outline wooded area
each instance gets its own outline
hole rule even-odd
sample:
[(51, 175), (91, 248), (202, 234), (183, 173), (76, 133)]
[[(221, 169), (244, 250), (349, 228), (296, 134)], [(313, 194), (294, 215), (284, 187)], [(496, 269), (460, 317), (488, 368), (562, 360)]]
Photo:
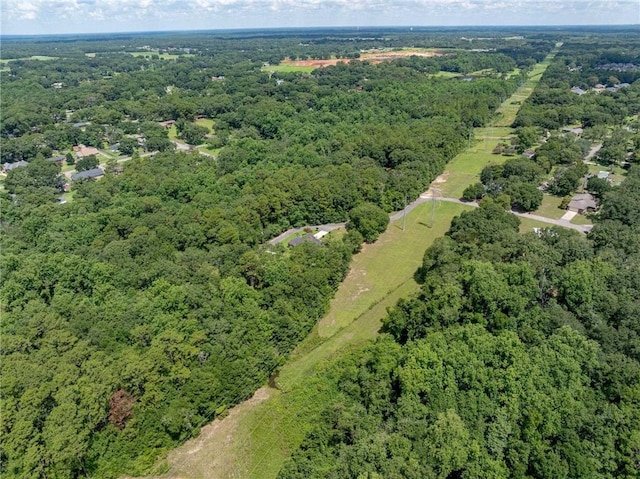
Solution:
[[(326, 311), (328, 303), (348, 271), (352, 255), (386, 228), (389, 214), (418, 197), (444, 169), (447, 162), (473, 141), (473, 129), (488, 124), (498, 106), (523, 83), (531, 66), (551, 52), (561, 34), (532, 29), (513, 39), (510, 31), (466, 31), (401, 33), (391, 31), (119, 35), (113, 37), (3, 40), (2, 80), (0, 154), (6, 170), (1, 189), (2, 265), (1, 383), (3, 413), (0, 472), (5, 477), (106, 478), (147, 473), (161, 454), (195, 434), (201, 426), (247, 398), (273, 374)], [(599, 222), (588, 238), (558, 228), (519, 236), (517, 218), (504, 211), (512, 203), (524, 210), (535, 209), (541, 175), (554, 165), (581, 161), (564, 153), (581, 151), (577, 142), (555, 132), (533, 160), (515, 158), (483, 172), (483, 193), (504, 188), (510, 196), (506, 205), (490, 198), (455, 220), (449, 233), (424, 255), (421, 296), (401, 301), (389, 314), (381, 341), (347, 358), (326, 379), (339, 393), (327, 406), (325, 419), (282, 472), (282, 477), (562, 477), (634, 477), (640, 460), (639, 411), (640, 172), (632, 167), (622, 186), (603, 188)], [(639, 63), (637, 42), (622, 57), (613, 53), (628, 31), (599, 34), (609, 45), (591, 56), (593, 46), (577, 40), (555, 64), (541, 92), (524, 105), (516, 121), (523, 136), (580, 121), (604, 142), (602, 157), (628, 169), (639, 132), (622, 128), (640, 109), (640, 84), (582, 97), (569, 91), (556, 127), (549, 122), (559, 73), (591, 60), (591, 68), (622, 60)], [(291, 247), (267, 242), (289, 228), (348, 221), (348, 232)], [(407, 47), (438, 50), (438, 57), (411, 56), (381, 63), (355, 60), (361, 50)], [(299, 57), (350, 59), (309, 73), (265, 71), (263, 66)], [(73, 171), (94, 172), (100, 179), (71, 179)], [(48, 55), (56, 60), (30, 60), (31, 55)]]

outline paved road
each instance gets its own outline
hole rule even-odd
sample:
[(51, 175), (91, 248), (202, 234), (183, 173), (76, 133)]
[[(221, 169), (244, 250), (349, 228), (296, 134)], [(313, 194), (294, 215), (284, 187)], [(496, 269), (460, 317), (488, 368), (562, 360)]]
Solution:
[[(549, 218), (529, 213), (523, 213), (511, 210), (511, 213), (517, 216), (530, 219), (549, 224), (575, 230), (584, 233), (588, 233), (594, 225), (580, 225), (574, 224), (567, 220)], [(274, 245), (282, 242), (289, 236), (300, 232), (307, 228), (330, 231), (346, 226), (345, 222), (340, 223), (335, 223), (320, 225), (292, 228), (269, 240), (268, 244)], [(422, 194), (405, 208), (407, 214), (419, 205), (433, 200), (431, 190)], [(437, 197), (435, 201), (442, 201), (460, 204), (472, 207), (477, 207), (480, 205), (476, 202), (467, 202), (456, 198), (442, 197)], [(390, 214), (390, 221), (396, 221), (402, 218), (405, 213), (405, 209)]]
[[(592, 229), (593, 225), (580, 225), (574, 224), (567, 220), (559, 219), (553, 219), (529, 213), (516, 212), (512, 210), (511, 213), (517, 216), (534, 220), (541, 222), (571, 229), (581, 232), (587, 233)], [(439, 197), (437, 201), (443, 201), (461, 204), (474, 207), (479, 207), (478, 203), (474, 202), (466, 202), (455, 198)]]

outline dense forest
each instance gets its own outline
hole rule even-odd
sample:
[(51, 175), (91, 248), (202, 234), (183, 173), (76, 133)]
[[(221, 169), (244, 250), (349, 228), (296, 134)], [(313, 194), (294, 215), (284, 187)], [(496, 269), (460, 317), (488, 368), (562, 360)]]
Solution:
[(478, 208), (455, 219), (448, 234), (426, 251), (420, 272), (421, 292), (390, 310), (377, 343), (351, 355), (329, 371), (326, 379), (336, 390), (334, 398), (326, 407), (321, 421), (281, 472), (280, 478), (407, 477), (469, 478), (494, 477), (533, 478), (638, 477), (640, 469), (640, 247), (640, 169), (635, 166), (624, 183), (605, 197), (601, 221), (587, 238), (555, 227), (538, 233), (518, 234), (519, 219), (488, 198)]
[[(0, 472), (4, 477), (106, 478), (147, 473), (161, 454), (195, 434), (201, 426), (252, 395), (279, 367), (325, 312), (362, 242), (372, 242), (388, 223), (388, 214), (416, 198), (473, 139), (473, 130), (493, 120), (495, 109), (524, 83), (531, 68), (556, 46), (559, 32), (503, 29), (399, 32), (391, 29), (364, 31), (206, 33), (3, 39), (1, 115), (0, 158), (6, 169), (0, 192), (2, 303), (0, 381), (3, 409)], [(551, 166), (572, 160), (565, 152), (581, 154), (579, 144), (554, 134), (533, 160), (513, 159), (483, 172), (481, 207), (454, 220), (450, 232), (425, 254), (419, 296), (402, 301), (389, 313), (379, 342), (346, 358), (323, 379), (336, 393), (320, 423), (281, 473), (286, 477), (635, 477), (640, 452), (639, 312), (640, 171), (631, 169), (624, 184), (603, 191), (598, 223), (588, 238), (557, 228), (519, 236), (517, 221), (492, 194), (506, 188), (517, 208), (530, 211), (540, 196), (535, 184)], [(570, 52), (556, 61), (516, 121), (521, 142), (533, 132), (581, 121), (605, 142), (603, 157), (628, 166), (628, 130), (609, 131), (638, 109), (638, 81), (601, 70), (619, 62), (637, 63), (634, 45), (621, 58), (613, 53), (628, 32), (617, 29), (597, 35), (606, 42), (594, 58), (588, 51), (590, 34), (568, 30)], [(292, 248), (268, 241), (289, 228), (347, 221), (347, 229)], [(587, 71), (601, 81), (631, 83), (615, 91), (580, 96), (570, 91)], [(435, 56), (410, 56), (380, 63), (359, 60), (361, 51), (428, 48)], [(339, 58), (346, 62), (313, 70), (269, 70), (267, 66), (304, 58)], [(565, 89), (574, 109), (550, 124), (554, 88)], [(72, 171), (91, 171), (100, 167), (101, 179), (70, 181)], [(99, 153), (80, 158), (75, 153), (89, 146)]]
[[(475, 69), (499, 67), (514, 74), (491, 73), (467, 82), (429, 76), (434, 61), (455, 69), (456, 55), (434, 59), (409, 58), (389, 63), (350, 62), (309, 73), (278, 73), (276, 77), (261, 69), (265, 60), (235, 59), (246, 40), (227, 41), (223, 58), (201, 55), (171, 60), (147, 59), (119, 53), (90, 56), (70, 54), (55, 61), (17, 60), (3, 73), (2, 120), (2, 159), (10, 164), (26, 159), (28, 165), (8, 171), (2, 192), (2, 350), (3, 436), (0, 466), (5, 477), (107, 477), (145, 472), (162, 452), (193, 435), (203, 424), (249, 396), (265, 382), (322, 315), (363, 240), (372, 241), (388, 222), (387, 213), (402, 207), (405, 198), (414, 199), (468, 142), (473, 127), (485, 124), (502, 100), (512, 93), (527, 72), (515, 70), (518, 59), (504, 53), (460, 52), (460, 67)], [(68, 180), (48, 157), (62, 153), (67, 165), (74, 159), (71, 147), (81, 143), (101, 149), (115, 141), (124, 144), (136, 135), (146, 140), (145, 147), (133, 143), (133, 157), (125, 163), (107, 160), (103, 179), (74, 181), (71, 186), (72, 202), (56, 201)], [(290, 227), (350, 220), (348, 233), (324, 240), (323, 245), (268, 246), (266, 241)], [(193, 121), (200, 114), (214, 121), (216, 156), (176, 151), (160, 121), (174, 119), (179, 134), (201, 136)], [(76, 161), (77, 170), (95, 168), (98, 162), (90, 157)], [(261, 42), (255, 40), (251, 54), (256, 55)], [(59, 57), (66, 45), (57, 44)]]

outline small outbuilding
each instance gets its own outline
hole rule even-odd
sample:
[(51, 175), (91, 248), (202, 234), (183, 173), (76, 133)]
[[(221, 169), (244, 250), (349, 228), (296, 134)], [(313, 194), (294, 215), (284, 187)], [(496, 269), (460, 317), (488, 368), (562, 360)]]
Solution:
[(591, 194), (587, 193), (582, 193), (574, 195), (574, 196), (568, 206), (568, 210), (581, 214), (587, 211), (591, 210), (595, 210), (597, 206), (595, 199)]

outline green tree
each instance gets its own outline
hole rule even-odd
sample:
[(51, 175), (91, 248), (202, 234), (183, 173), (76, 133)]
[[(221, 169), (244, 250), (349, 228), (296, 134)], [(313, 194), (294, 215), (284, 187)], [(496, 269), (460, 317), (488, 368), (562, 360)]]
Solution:
[(355, 230), (359, 232), (367, 243), (372, 243), (378, 238), (379, 234), (385, 231), (389, 223), (389, 215), (378, 206), (371, 203), (365, 203), (352, 209), (349, 213), (349, 222), (347, 226), (349, 230)]
[(80, 172), (80, 171), (84, 171), (93, 169), (98, 167), (99, 163), (98, 158), (94, 155), (90, 155), (80, 159), (76, 161), (76, 170)]

